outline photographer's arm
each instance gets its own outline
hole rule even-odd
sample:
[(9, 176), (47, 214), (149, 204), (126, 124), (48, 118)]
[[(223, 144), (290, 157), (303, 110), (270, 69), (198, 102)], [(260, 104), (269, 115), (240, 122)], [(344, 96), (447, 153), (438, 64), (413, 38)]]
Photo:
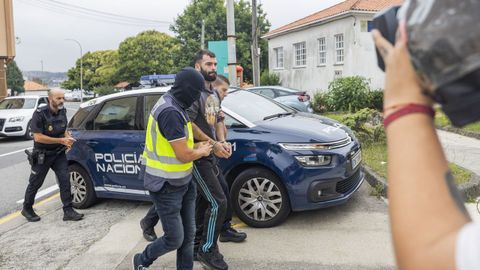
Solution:
[[(387, 135), (388, 153), (389, 207), (394, 246), (399, 269), (455, 269), (455, 243), (458, 232), (470, 219), (453, 199), (447, 181), (451, 181), (448, 165), (435, 130), (433, 121), (428, 115), (416, 113), (404, 116), (391, 123), (386, 130)], [(394, 47), (382, 38), (378, 31), (374, 32), (375, 42), (385, 60), (387, 67), (385, 97), (385, 107), (411, 103), (424, 104), (432, 103), (422, 93), (408, 55), (405, 30), (403, 25), (400, 39)]]

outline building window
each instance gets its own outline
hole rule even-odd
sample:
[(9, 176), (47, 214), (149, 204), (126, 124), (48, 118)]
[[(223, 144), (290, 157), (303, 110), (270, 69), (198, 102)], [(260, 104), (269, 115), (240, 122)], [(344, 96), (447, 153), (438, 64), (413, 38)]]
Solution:
[(283, 47), (279, 47), (274, 49), (275, 61), (275, 68), (284, 68), (284, 56)]
[(323, 38), (318, 39), (318, 43), (319, 57), (319, 65), (325, 65), (326, 63), (326, 53), (327, 55), (326, 46), (326, 40), (323, 36)]
[(306, 42), (300, 42), (302, 43), (298, 43), (294, 44), (294, 66), (298, 67), (301, 66), (306, 66)]
[(344, 61), (344, 35), (342, 34), (337, 34), (339, 35), (335, 35), (335, 39), (336, 63), (338, 64), (342, 64)]

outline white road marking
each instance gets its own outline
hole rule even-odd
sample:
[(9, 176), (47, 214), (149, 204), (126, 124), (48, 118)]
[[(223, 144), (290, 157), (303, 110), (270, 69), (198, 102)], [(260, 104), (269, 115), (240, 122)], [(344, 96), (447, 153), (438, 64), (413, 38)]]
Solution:
[[(50, 187), (45, 189), (38, 192), (35, 198), (37, 201), (37, 199), (53, 192), (58, 190), (59, 188), (57, 184), (54, 185)], [(18, 204), (23, 204), (24, 200), (25, 199), (22, 199), (16, 202)]]
[(3, 154), (0, 155), (0, 157), (8, 156), (9, 155), (18, 153), (23, 152), (27, 149), (29, 150), (34, 148), (32, 147), (28, 147), (30, 148), (26, 148), (19, 150)]

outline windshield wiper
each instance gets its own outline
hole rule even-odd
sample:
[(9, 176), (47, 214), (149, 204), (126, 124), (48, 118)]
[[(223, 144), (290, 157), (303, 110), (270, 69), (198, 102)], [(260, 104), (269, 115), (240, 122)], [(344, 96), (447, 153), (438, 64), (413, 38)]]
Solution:
[(275, 118), (278, 118), (284, 116), (292, 115), (295, 112), (286, 112), (284, 113), (280, 113), (271, 115), (264, 118), (263, 120), (267, 120)]

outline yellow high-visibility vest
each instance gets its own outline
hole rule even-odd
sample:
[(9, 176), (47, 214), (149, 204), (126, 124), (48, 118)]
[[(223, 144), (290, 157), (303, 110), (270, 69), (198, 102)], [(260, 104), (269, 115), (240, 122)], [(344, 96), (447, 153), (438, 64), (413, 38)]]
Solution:
[[(143, 158), (146, 166), (145, 171), (148, 174), (168, 180), (183, 180), (192, 176), (193, 162), (184, 163), (177, 159), (176, 155), (169, 141), (160, 132), (156, 118), (164, 109), (172, 106), (171, 101), (166, 99), (162, 96), (152, 110), (149, 116), (146, 134), (145, 148), (143, 154)], [(187, 135), (187, 143), (189, 148), (193, 149), (194, 145), (193, 131), (191, 122), (186, 118), (183, 112), (180, 112), (187, 123), (184, 127)]]

